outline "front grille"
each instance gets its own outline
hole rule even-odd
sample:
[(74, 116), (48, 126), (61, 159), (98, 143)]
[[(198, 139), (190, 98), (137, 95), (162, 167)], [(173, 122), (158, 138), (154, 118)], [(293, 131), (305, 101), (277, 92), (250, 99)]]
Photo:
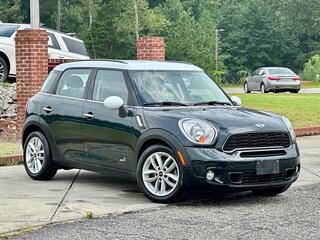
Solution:
[(286, 172), (285, 170), (281, 170), (278, 174), (258, 175), (256, 175), (255, 172), (244, 172), (243, 175), (242, 180), (242, 184), (262, 183), (267, 182), (274, 182), (281, 181), (285, 180), (286, 176)]
[(286, 148), (290, 147), (290, 139), (288, 134), (287, 133), (271, 132), (269, 133), (252, 133), (240, 134), (232, 135), (228, 138), (223, 147), (223, 151), (229, 152), (233, 151), (237, 149), (246, 149), (272, 147), (282, 147)]

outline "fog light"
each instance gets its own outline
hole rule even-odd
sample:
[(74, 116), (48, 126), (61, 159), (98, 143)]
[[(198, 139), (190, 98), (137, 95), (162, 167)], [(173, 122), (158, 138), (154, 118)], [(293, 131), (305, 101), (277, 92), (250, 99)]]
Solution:
[(215, 175), (214, 172), (213, 173), (210, 169), (206, 174), (206, 179), (210, 181), (214, 178)]

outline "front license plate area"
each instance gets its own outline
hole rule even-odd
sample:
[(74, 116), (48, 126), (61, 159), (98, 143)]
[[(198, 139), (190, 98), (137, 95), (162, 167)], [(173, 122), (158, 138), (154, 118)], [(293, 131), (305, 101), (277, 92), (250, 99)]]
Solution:
[(277, 174), (280, 172), (279, 167), (279, 160), (258, 160), (256, 163), (256, 174), (259, 175)]

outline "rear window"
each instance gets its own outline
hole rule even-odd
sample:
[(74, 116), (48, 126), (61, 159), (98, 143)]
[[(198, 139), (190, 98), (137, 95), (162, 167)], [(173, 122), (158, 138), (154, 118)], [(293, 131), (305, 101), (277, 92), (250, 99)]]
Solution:
[(276, 68), (272, 69), (268, 69), (268, 70), (270, 74), (273, 74), (278, 75), (276, 74), (282, 75), (280, 74), (287, 75), (295, 75), (295, 74), (292, 70), (285, 68)]
[(0, 24), (0, 37), (11, 37), (14, 32), (20, 27), (16, 25), (4, 25)]
[(43, 85), (41, 89), (41, 92), (50, 93), (52, 90), (53, 86), (55, 82), (55, 81), (59, 75), (59, 72), (57, 71), (51, 71), (49, 75)]
[(86, 48), (83, 42), (77, 41), (74, 40), (69, 38), (63, 37), (62, 37), (67, 47), (70, 52), (87, 56), (88, 55), (87, 52)]

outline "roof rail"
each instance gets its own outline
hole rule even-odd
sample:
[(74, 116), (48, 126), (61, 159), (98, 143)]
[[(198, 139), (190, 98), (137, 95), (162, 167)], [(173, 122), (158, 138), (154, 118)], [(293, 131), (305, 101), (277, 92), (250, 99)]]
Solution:
[(129, 64), (127, 62), (123, 60), (109, 59), (86, 59), (82, 61), (107, 61), (119, 63), (125, 64)]
[(191, 65), (195, 65), (193, 63), (182, 61), (170, 60), (166, 60), (166, 62), (179, 63), (180, 63)]

